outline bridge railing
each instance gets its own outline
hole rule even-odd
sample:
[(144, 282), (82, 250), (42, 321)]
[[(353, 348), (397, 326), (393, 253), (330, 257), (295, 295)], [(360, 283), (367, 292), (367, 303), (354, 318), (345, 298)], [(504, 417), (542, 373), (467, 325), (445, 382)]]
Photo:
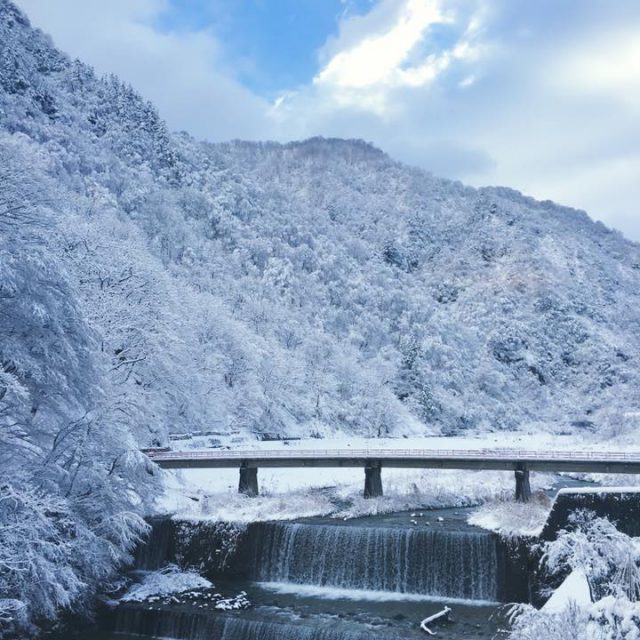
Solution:
[(625, 461), (640, 462), (640, 452), (549, 451), (508, 448), (484, 448), (480, 449), (326, 449), (317, 450), (293, 449), (289, 451), (277, 450), (213, 450), (148, 452), (149, 457), (157, 460), (188, 459), (228, 459), (237, 460), (248, 459), (252, 460), (267, 459), (320, 459), (324, 458), (367, 459), (393, 458), (416, 459), (465, 459), (526, 460), (545, 461), (543, 460)]

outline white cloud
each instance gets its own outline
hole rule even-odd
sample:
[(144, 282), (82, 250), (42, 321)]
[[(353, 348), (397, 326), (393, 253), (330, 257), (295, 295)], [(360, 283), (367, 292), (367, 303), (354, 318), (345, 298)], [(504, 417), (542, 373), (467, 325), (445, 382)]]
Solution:
[[(370, 110), (382, 116), (394, 108), (393, 91), (403, 87), (420, 88), (432, 82), (456, 60), (464, 60), (478, 55), (478, 51), (467, 41), (461, 40), (450, 49), (424, 52), (424, 45), (431, 27), (452, 22), (452, 17), (443, 11), (439, 0), (384, 0), (367, 16), (354, 16), (343, 21), (339, 37), (332, 40), (322, 53), (325, 63), (313, 79), (313, 85), (328, 100), (332, 100), (339, 108), (350, 107)], [(327, 49), (333, 52), (327, 59)]]
[(318, 53), (318, 72), (303, 86), (291, 87), (273, 104), (244, 87), (225, 64), (224, 45), (209, 31), (165, 33), (154, 26), (169, 0), (17, 0), (37, 25), (52, 33), (58, 46), (96, 66), (99, 71), (113, 71), (152, 99), (171, 126), (214, 141), (233, 138), (286, 140), (317, 135), (365, 138), (397, 158), (473, 184), (506, 184), (533, 195), (586, 209), (593, 216), (623, 229), (629, 236), (640, 240), (640, 157), (637, 151), (640, 138), (640, 3), (613, 3), (603, 0), (559, 4), (553, 0), (378, 0), (364, 16), (345, 12), (336, 36), (330, 37)]
[(618, 31), (599, 35), (590, 41), (566, 51), (566, 55), (561, 59), (555, 72), (558, 82), (566, 88), (583, 93), (616, 95), (622, 102), (626, 102), (637, 108), (640, 104), (640, 23), (634, 29), (624, 28)]
[(34, 24), (52, 34), (57, 45), (71, 55), (91, 64), (101, 73), (112, 72), (131, 84), (147, 98), (153, 101), (173, 129), (186, 129), (197, 137), (215, 140), (268, 137), (270, 128), (265, 116), (269, 107), (267, 101), (254, 94), (233, 78), (232, 70), (226, 69), (222, 61), (221, 45), (212, 33), (205, 30), (193, 32), (162, 32), (155, 27), (158, 18), (167, 8), (168, 0), (54, 0), (18, 0), (18, 4), (25, 10)]
[(403, 84), (403, 76), (414, 74), (419, 67), (402, 69), (412, 51), (421, 42), (429, 26), (445, 21), (435, 0), (408, 0), (399, 12), (395, 22), (383, 33), (365, 37), (350, 48), (337, 53), (314, 78), (314, 83), (333, 85), (337, 87), (361, 88), (384, 84)]

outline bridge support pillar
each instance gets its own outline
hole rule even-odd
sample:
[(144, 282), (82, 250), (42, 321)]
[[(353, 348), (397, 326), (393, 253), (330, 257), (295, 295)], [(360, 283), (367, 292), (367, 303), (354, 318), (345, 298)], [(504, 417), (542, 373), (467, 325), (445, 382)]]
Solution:
[(250, 467), (243, 463), (241, 464), (239, 472), (239, 493), (242, 493), (248, 496), (257, 496), (259, 492), (258, 485), (257, 467)]
[(515, 471), (515, 479), (516, 483), (515, 496), (516, 501), (521, 502), (528, 502), (531, 498), (530, 475), (529, 470), (524, 463), (519, 463)]
[(364, 498), (383, 497), (383, 490), (381, 476), (381, 463), (378, 461), (367, 461), (365, 468)]

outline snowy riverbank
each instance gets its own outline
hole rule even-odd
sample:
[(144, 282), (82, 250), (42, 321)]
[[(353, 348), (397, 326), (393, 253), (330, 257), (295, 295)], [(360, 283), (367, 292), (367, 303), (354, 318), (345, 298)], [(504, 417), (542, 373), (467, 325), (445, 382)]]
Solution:
[[(514, 481), (512, 471), (492, 471), (383, 469), (384, 497), (365, 500), (362, 496), (364, 474), (360, 468), (297, 468), (259, 469), (260, 496), (251, 499), (237, 493), (238, 473), (236, 469), (191, 469), (164, 473), (165, 490), (157, 504), (158, 513), (175, 515), (182, 518), (245, 522), (317, 516), (347, 518), (414, 509), (486, 505), (474, 520), (473, 524), (508, 534), (535, 534), (543, 524), (550, 505), (541, 497), (527, 506), (513, 504)], [(279, 450), (340, 449), (484, 449), (509, 448), (552, 451), (575, 450), (575, 438), (549, 434), (501, 433), (470, 437), (436, 437), (369, 440), (362, 438), (287, 440), (265, 442), (223, 438), (199, 437), (173, 443), (173, 449), (208, 449), (214, 441), (218, 447)], [(638, 478), (612, 475), (581, 475), (584, 480), (596, 479), (603, 484), (638, 484)], [(556, 474), (532, 473), (531, 480), (534, 493), (550, 488), (558, 478)], [(604, 443), (583, 441), (580, 450), (603, 450)], [(615, 449), (616, 443), (611, 441), (606, 448)]]

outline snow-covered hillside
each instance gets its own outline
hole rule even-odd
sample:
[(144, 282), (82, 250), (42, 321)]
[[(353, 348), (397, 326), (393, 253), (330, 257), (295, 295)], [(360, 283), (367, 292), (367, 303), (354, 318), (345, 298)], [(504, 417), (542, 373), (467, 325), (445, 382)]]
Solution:
[[(319, 436), (339, 432), (373, 436), (510, 429), (535, 423), (566, 431), (617, 427), (640, 407), (638, 361), (640, 357), (640, 248), (583, 214), (501, 188), (473, 189), (397, 163), (362, 141), (314, 139), (297, 143), (199, 143), (185, 134), (171, 134), (153, 107), (115, 77), (98, 78), (88, 66), (66, 57), (7, 0), (0, 0), (0, 148), (3, 190), (49, 221), (38, 250), (65, 280), (65, 296), (92, 335), (91, 356), (101, 374), (92, 379), (92, 394), (85, 393), (66, 356), (55, 365), (73, 393), (92, 409), (97, 393), (105, 416), (132, 429), (142, 444), (163, 443), (168, 432), (208, 431)], [(38, 339), (38, 326), (28, 326), (19, 343), (2, 340), (3, 360), (28, 393), (34, 393), (32, 364), (20, 352)], [(46, 309), (56, 321), (63, 308)], [(32, 296), (26, 285), (15, 295)]]
[(147, 527), (142, 520), (158, 489), (156, 470), (137, 448), (165, 443), (170, 433), (217, 432), (227, 441), (262, 435), (364, 437), (467, 433), (519, 429), (575, 434), (590, 429), (609, 436), (636, 426), (640, 410), (640, 247), (576, 211), (534, 201), (508, 189), (473, 189), (397, 163), (363, 141), (314, 139), (293, 143), (199, 143), (184, 133), (170, 133), (153, 106), (115, 77), (98, 78), (91, 68), (62, 54), (9, 0), (0, 0), (0, 568), (0, 634), (18, 628), (22, 637), (63, 610), (86, 611), (91, 594), (108, 583)]

